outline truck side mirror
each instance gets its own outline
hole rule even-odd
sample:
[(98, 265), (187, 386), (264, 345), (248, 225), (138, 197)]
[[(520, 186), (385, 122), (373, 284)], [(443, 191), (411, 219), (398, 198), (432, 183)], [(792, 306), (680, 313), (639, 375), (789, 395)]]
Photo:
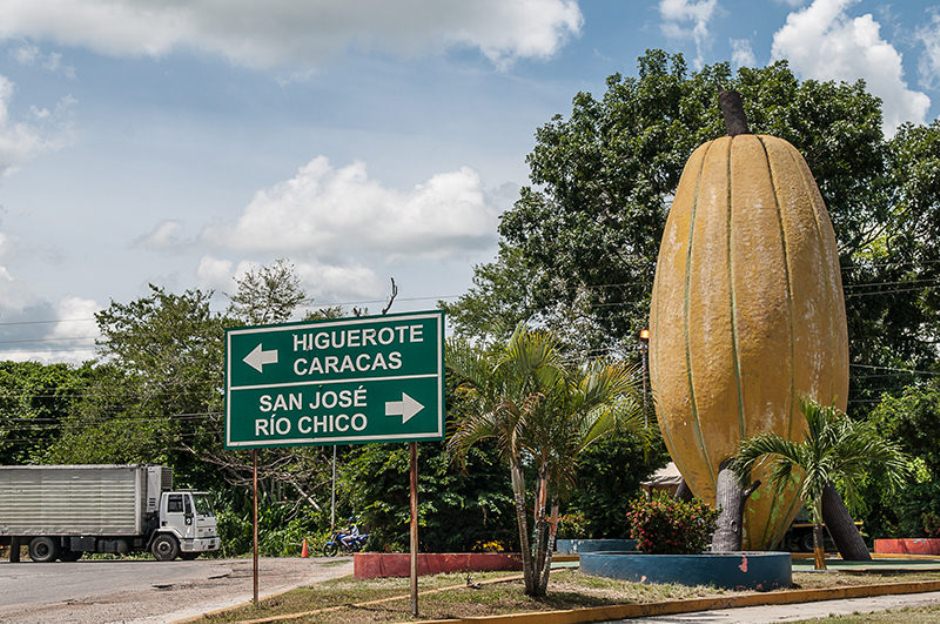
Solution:
[(193, 514), (188, 512), (185, 516), (185, 524), (188, 525), (192, 525), (193, 521)]

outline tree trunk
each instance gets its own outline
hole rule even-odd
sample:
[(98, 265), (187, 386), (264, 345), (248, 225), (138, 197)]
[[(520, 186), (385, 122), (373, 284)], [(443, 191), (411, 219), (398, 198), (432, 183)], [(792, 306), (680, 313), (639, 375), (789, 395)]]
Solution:
[(687, 502), (692, 500), (693, 495), (684, 478), (682, 478), (675, 494), (675, 498), (682, 501)]
[(515, 509), (520, 541), (520, 552), (523, 565), (524, 581), (527, 594), (535, 590), (534, 577), (534, 569), (527, 525), (525, 502), (525, 481), (521, 465), (516, 460), (512, 460), (510, 465), (512, 486), (514, 495)]
[(816, 570), (826, 570), (824, 543), (824, 538), (822, 522), (823, 514), (823, 506), (822, 495), (818, 499), (813, 501), (814, 509), (813, 520), (814, 566)]
[(534, 527), (535, 531), (534, 540), (534, 554), (533, 569), (534, 581), (533, 585), (536, 591), (541, 584), (540, 576), (543, 568), (545, 557), (545, 544), (547, 540), (546, 521), (545, 521), (547, 502), (547, 478), (543, 470), (538, 475), (537, 488), (533, 513)]
[(748, 498), (759, 485), (759, 481), (745, 489), (741, 484), (737, 474), (727, 466), (727, 460), (721, 464), (716, 486), (716, 505), (720, 513), (713, 538), (711, 552), (732, 552), (741, 550), (743, 533), (743, 515), (745, 504)]
[(549, 580), (553, 553), (556, 539), (559, 514), (559, 506), (557, 499), (553, 501), (549, 526), (546, 554), (538, 586), (539, 596), (545, 596), (547, 593), (547, 587)]
[(822, 512), (825, 524), (844, 561), (868, 561), (872, 559), (867, 547), (835, 487), (830, 482), (823, 491)]
[(814, 555), (815, 570), (823, 570), (827, 569), (826, 567), (824, 545), (823, 529), (821, 524), (814, 524), (813, 531)]

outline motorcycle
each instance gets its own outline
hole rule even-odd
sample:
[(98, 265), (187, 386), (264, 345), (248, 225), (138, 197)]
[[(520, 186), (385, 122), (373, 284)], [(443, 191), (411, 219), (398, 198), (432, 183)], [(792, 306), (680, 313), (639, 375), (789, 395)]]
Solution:
[(326, 557), (335, 557), (341, 549), (345, 553), (352, 553), (360, 551), (364, 546), (368, 539), (369, 535), (365, 533), (346, 539), (350, 534), (346, 531), (336, 531), (326, 542), (323, 547), (323, 552)]

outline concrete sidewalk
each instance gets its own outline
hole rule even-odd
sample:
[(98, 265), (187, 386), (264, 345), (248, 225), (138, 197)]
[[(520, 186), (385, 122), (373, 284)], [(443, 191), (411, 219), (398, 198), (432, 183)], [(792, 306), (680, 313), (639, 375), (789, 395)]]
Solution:
[(619, 620), (615, 622), (626, 624), (646, 623), (651, 624), (769, 624), (827, 617), (831, 615), (843, 615), (887, 610), (908, 607), (935, 605), (940, 606), (940, 592), (886, 596), (783, 605), (776, 605), (707, 611), (649, 618)]

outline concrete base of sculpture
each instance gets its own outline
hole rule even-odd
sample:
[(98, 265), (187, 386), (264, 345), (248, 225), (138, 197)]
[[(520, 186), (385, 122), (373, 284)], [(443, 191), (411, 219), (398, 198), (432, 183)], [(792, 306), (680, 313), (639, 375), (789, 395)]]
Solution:
[(580, 557), (580, 570), (585, 574), (645, 583), (672, 583), (692, 586), (705, 585), (731, 589), (739, 588), (758, 590), (770, 590), (792, 586), (792, 569), (790, 552), (756, 552), (708, 553), (675, 555), (669, 554), (650, 554), (634, 552), (583, 552)]

